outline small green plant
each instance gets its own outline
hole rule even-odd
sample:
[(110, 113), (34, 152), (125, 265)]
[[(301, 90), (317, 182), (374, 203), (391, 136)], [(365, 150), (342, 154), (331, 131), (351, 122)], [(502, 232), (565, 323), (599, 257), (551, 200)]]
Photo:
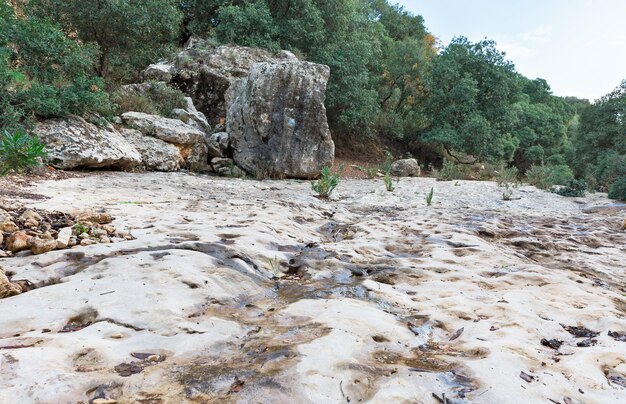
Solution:
[(4, 131), (0, 136), (0, 175), (5, 175), (12, 171), (19, 173), (31, 168), (41, 165), (41, 158), (47, 156), (43, 145), (38, 138), (30, 136), (22, 132), (18, 131), (12, 134), (8, 132)]
[(427, 206), (431, 206), (432, 204), (434, 193), (434, 188), (431, 187), (431, 189), (426, 196), (426, 200)]
[(279, 278), (281, 274), (280, 267), (280, 262), (276, 256), (275, 255), (274, 259), (267, 259), (268, 265), (269, 263), (270, 270), (274, 276), (274, 277)]
[(77, 236), (84, 233), (88, 233), (90, 232), (90, 228), (87, 226), (79, 222), (78, 222), (72, 227), (73, 231), (73, 234)]
[(560, 196), (569, 197), (583, 197), (587, 189), (587, 185), (584, 179), (579, 179), (581, 180), (572, 179), (564, 186), (557, 189), (553, 191)]
[(497, 185), (501, 187), (508, 187), (512, 185), (513, 187), (517, 187), (519, 183), (518, 178), (518, 171), (517, 167), (507, 167), (497, 171), (496, 178)]
[(323, 167), (321, 175), (318, 180), (311, 183), (312, 188), (320, 197), (325, 199), (329, 198), (334, 189), (336, 188), (339, 182), (340, 173), (331, 173), (331, 169), (328, 167)]
[(388, 192), (393, 192), (395, 188), (394, 187), (393, 180), (390, 174), (391, 173), (385, 173), (383, 180), (385, 187)]

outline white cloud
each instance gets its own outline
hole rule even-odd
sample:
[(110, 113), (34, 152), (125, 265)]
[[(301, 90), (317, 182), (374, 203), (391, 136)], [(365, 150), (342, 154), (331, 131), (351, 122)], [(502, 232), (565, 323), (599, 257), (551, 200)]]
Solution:
[(521, 43), (513, 41), (501, 40), (496, 40), (498, 49), (505, 52), (507, 60), (517, 61), (530, 58), (536, 53), (532, 48), (526, 46)]
[(541, 43), (548, 39), (552, 32), (552, 25), (544, 25), (546, 26), (537, 27), (527, 32), (518, 35), (518, 38), (525, 42)]

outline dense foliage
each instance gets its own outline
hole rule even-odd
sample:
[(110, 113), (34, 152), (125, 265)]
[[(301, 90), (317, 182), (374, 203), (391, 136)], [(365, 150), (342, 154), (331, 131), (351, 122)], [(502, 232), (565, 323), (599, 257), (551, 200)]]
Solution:
[(20, 132), (10, 133), (5, 131), (0, 134), (0, 176), (5, 175), (10, 172), (20, 173), (26, 170), (41, 164), (41, 158), (46, 155), (44, 145), (40, 143), (38, 139)]
[(326, 105), (333, 137), (357, 143), (365, 136), (415, 154), (423, 163), (443, 167), (439, 173), (446, 178), (468, 171), (455, 167), (477, 162), (517, 168), (541, 188), (565, 184), (574, 177), (585, 180), (589, 187), (608, 191), (620, 197), (626, 179), (626, 82), (595, 103), (570, 97), (554, 97), (546, 80), (522, 77), (493, 41), (485, 40), (474, 43), (461, 36), (443, 48), (426, 29), (422, 18), (384, 0), (147, 0), (139, 2), (126, 0), (7, 0), (0, 2), (0, 128), (12, 130), (27, 126), (37, 117), (52, 117), (72, 114), (106, 116), (113, 111), (106, 90), (110, 91), (120, 110), (133, 109), (162, 113), (177, 101), (178, 94), (159, 93), (154, 99), (128, 96), (115, 91), (121, 84), (135, 81), (143, 67), (159, 58), (168, 57), (192, 36), (206, 37), (214, 43), (232, 43), (275, 50), (288, 49), (307, 60), (329, 65), (331, 69)]
[(0, 128), (11, 131), (29, 126), (35, 116), (44, 117), (56, 117), (71, 114), (84, 114), (88, 112), (97, 112), (106, 113), (108, 108), (108, 96), (104, 90), (104, 81), (93, 72), (93, 63), (97, 54), (97, 49), (79, 43), (67, 37), (59, 27), (48, 19), (35, 17), (17, 18), (12, 8), (3, 1), (0, 5)]

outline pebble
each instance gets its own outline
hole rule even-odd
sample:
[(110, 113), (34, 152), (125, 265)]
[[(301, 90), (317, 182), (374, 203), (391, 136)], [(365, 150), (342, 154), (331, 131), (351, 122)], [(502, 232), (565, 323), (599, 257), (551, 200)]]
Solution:
[(97, 398), (91, 401), (94, 404), (117, 404), (117, 400), (104, 398)]
[(31, 241), (30, 246), (31, 252), (36, 255), (42, 254), (48, 252), (55, 250), (57, 247), (57, 241), (53, 239), (47, 239), (35, 238)]
[(12, 252), (16, 252), (28, 249), (29, 247), (31, 237), (26, 233), (22, 231), (16, 231), (7, 239), (6, 244), (6, 249)]
[[(72, 228), (70, 227), (66, 227), (59, 230), (57, 237), (57, 248), (59, 249), (63, 249), (69, 247), (72, 237)], [(74, 240), (74, 246), (75, 244), (75, 238)]]
[(19, 230), (19, 228), (16, 224), (9, 220), (0, 223), (0, 232), (4, 232), (11, 233), (15, 232)]
[(120, 339), (124, 338), (123, 334), (122, 334), (119, 332), (115, 332), (111, 334), (110, 338), (115, 339)]
[(87, 246), (91, 245), (96, 244), (96, 241), (95, 241), (91, 239), (85, 238), (80, 243), (81, 246)]

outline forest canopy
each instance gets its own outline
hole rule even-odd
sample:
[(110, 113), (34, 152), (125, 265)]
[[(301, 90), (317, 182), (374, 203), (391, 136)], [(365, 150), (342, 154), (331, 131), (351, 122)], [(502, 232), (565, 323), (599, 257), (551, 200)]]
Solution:
[(516, 166), (522, 173), (535, 165), (563, 170), (619, 197), (626, 187), (626, 81), (595, 103), (570, 97), (555, 97), (544, 79), (523, 77), (492, 40), (474, 42), (459, 36), (443, 47), (426, 27), (423, 18), (385, 0), (146, 0), (139, 2), (124, 0), (5, 0), (0, 5), (0, 130), (28, 129), (36, 119), (76, 114), (104, 119), (114, 116), (116, 107), (108, 95), (121, 85), (136, 81), (143, 67), (162, 58), (169, 58), (191, 37), (204, 37), (216, 44), (233, 44), (294, 52), (299, 58), (331, 66), (326, 105), (333, 136), (347, 145), (365, 137), (382, 144), (394, 142), (426, 164), (440, 165), (445, 159), (459, 163), (488, 162)]

